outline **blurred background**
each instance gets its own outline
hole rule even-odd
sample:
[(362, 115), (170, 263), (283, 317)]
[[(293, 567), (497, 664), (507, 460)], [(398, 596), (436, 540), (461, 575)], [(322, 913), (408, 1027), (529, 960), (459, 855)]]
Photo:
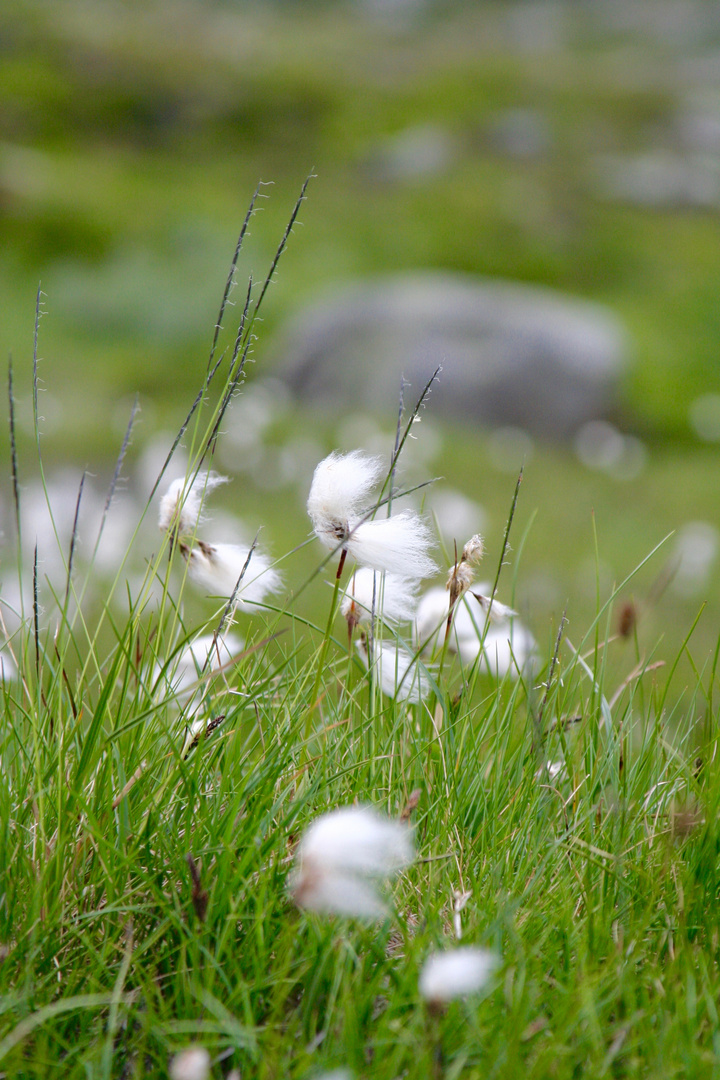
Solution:
[[(111, 574), (203, 376), (223, 288), (245, 210), (260, 179), (266, 183), (239, 262), (235, 318), (250, 274), (264, 278), (305, 177), (316, 173), (266, 301), (246, 385), (227, 419), (214, 466), (235, 480), (217, 495), (214, 539), (229, 539), (263, 525), (263, 545), (278, 556), (309, 534), (304, 505), (313, 466), (329, 449), (362, 447), (390, 455), (402, 372), (411, 403), (436, 363), (444, 366), (406, 458), (406, 482), (439, 476), (424, 506), (435, 515), (448, 552), (478, 530), (487, 537), (488, 577), (493, 577), (519, 466), (526, 466), (500, 596), (521, 610), (547, 654), (565, 604), (578, 643), (599, 603), (667, 536), (671, 536), (622, 593), (640, 614), (640, 653), (664, 636), (660, 658), (673, 654), (707, 601), (690, 646), (691, 662), (702, 668), (718, 640), (720, 563), (720, 4), (706, 0), (520, 0), (469, 3), (426, 0), (354, 0), (246, 3), (239, 0), (4, 0), (0, 12), (0, 297), (2, 347), (13, 358), (25, 543), (43, 534), (42, 571), (51, 577), (55, 566), (38, 478), (32, 422), (33, 327), (38, 283), (43, 291), (39, 341), (41, 448), (61, 541), (70, 534), (81, 470), (89, 468), (80, 522), (97, 522), (136, 392), (141, 407), (99, 564)], [(15, 604), (10, 466), (0, 481), (3, 598)], [(159, 540), (153, 520), (145, 544), (148, 555)], [(182, 473), (182, 448), (168, 478)]]

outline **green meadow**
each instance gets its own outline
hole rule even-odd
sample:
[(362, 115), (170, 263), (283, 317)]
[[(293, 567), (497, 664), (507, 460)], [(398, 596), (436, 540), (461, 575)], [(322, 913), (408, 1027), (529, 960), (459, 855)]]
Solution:
[[(212, 1078), (720, 1077), (718, 672), (719, 641), (717, 444), (692, 427), (692, 403), (719, 390), (717, 349), (720, 217), (716, 206), (635, 204), (603, 195), (595, 178), (599, 157), (676, 143), (682, 47), (567, 11), (564, 35), (543, 48), (517, 44), (522, 4), (445, 5), (390, 24), (352, 5), (7, 3), (0, 14), (4, 61), (0, 66), (0, 309), (9, 373), (0, 532), (2, 662), (0, 752), (0, 1075), (123, 1078), (176, 1075), (182, 1050), (205, 1047)], [(606, 304), (626, 326), (632, 348), (611, 421), (642, 448), (642, 465), (629, 477), (585, 465), (572, 445), (505, 446), (495, 433), (433, 416), (431, 393), (411, 424), (420, 386), (376, 416), (331, 417), (292, 401), (275, 383), (283, 322), (338, 281), (428, 267), (542, 284)], [(475, 578), (531, 632), (536, 649), (496, 675), (482, 661), (490, 620), (479, 619), (475, 663), (457, 656), (451, 635), (426, 642), (373, 611), (368, 648), (405, 648), (424, 688), (417, 701), (366, 666), (338, 609), (353, 568), (320, 544), (305, 509), (315, 466), (334, 448), (390, 455), (408, 432), (393, 475), (393, 513), (414, 504), (432, 525), (440, 586), (472, 533), (482, 532), (486, 552)], [(294, 881), (309, 828), (323, 815), (356, 803), (407, 829), (414, 857), (377, 882), (383, 914), (372, 919), (304, 906)], [(236, 536), (270, 559), (282, 582), (257, 605), (237, 608), (192, 580), (192, 552)], [(491, 951), (497, 966), (482, 986), (433, 1007), (420, 988), (428, 956), (467, 945)], [(382, 165), (397, 134), (426, 124), (445, 131), (454, 150), (438, 171), (397, 178)], [(159, 530), (160, 501), (173, 481), (207, 469), (232, 479), (204, 497), (186, 535), (174, 519)], [(499, 133), (512, 110), (536, 110), (543, 138), (529, 157), (510, 150)], [(212, 337), (238, 234), (259, 179), (264, 185), (238, 260), (216, 347)], [(257, 283), (244, 312), (248, 275)]]

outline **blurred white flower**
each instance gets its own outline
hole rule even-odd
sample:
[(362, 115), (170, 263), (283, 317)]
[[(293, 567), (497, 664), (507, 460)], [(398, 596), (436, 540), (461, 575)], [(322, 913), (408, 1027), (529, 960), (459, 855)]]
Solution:
[[(426, 669), (414, 656), (401, 646), (384, 641), (380, 646), (376, 646), (375, 673), (382, 691), (386, 696), (405, 702), (418, 703), (430, 694), (432, 688)], [(369, 668), (369, 661), (367, 641), (362, 638), (355, 643), (364, 664)]]
[(545, 764), (540, 766), (537, 770), (535, 774), (536, 779), (544, 779), (555, 780), (565, 771), (565, 762), (561, 760), (553, 761), (549, 761)]
[(675, 545), (675, 556), (677, 560), (677, 567), (672, 587), (675, 592), (691, 597), (702, 594), (709, 587), (712, 570), (720, 549), (720, 534), (715, 525), (706, 521), (691, 521), (682, 526), (678, 532)]
[(13, 659), (7, 652), (0, 652), (0, 682), (10, 681), (16, 678), (17, 674), (17, 668)]
[(318, 464), (313, 477), (307, 507), (317, 537), (330, 551), (340, 545), (359, 565), (408, 577), (426, 577), (435, 573), (436, 567), (428, 553), (434, 542), (429, 528), (413, 510), (406, 510), (392, 517), (366, 521), (362, 518), (371, 509), (370, 494), (382, 476), (384, 466), (380, 458), (366, 456), (360, 450), (344, 455), (334, 452)]
[[(490, 597), (474, 592), (459, 599), (454, 608), (451, 632), (448, 641), (448, 649), (458, 654), (463, 664), (470, 666), (483, 651), (478, 668), (500, 678), (509, 672), (514, 678), (533, 662), (536, 654), (536, 643), (531, 633), (515, 615), (514, 611), (494, 599), (490, 607)], [(415, 623), (415, 639), (418, 646), (428, 647), (432, 651), (442, 648), (449, 608), (448, 592), (439, 586), (427, 591), (419, 601)], [(490, 624), (486, 627), (488, 608), (490, 612)]]
[(487, 950), (468, 946), (431, 954), (426, 961), (420, 973), (419, 988), (421, 994), (431, 1005), (436, 1007), (456, 998), (477, 992), (485, 986), (500, 962), (496, 954)]
[(417, 604), (418, 581), (390, 573), (383, 574), (368, 568), (359, 568), (351, 577), (341, 603), (341, 613), (353, 627), (359, 624), (370, 623), (373, 611), (377, 617), (390, 624), (409, 621), (413, 618)]
[(179, 478), (173, 481), (165, 494), (160, 500), (159, 513), (159, 527), (164, 530), (172, 529), (175, 536), (179, 538), (190, 536), (195, 532), (202, 518), (201, 513), (203, 501), (206, 495), (219, 485), (228, 482), (227, 478), (211, 472), (203, 473), (198, 474), (190, 485), (187, 478)]
[(207, 1080), (210, 1074), (211, 1058), (209, 1052), (202, 1046), (191, 1046), (174, 1056), (170, 1064), (170, 1074), (171, 1080)]
[(228, 544), (210, 544), (200, 540), (189, 552), (183, 552), (188, 562), (189, 574), (192, 580), (212, 596), (230, 597), (243, 574), (236, 597), (236, 605), (242, 608), (262, 603), (269, 594), (277, 591), (281, 584), (280, 575), (272, 567), (269, 559), (257, 550), (244, 545)]
[(488, 596), (473, 591), (473, 595), (480, 605), (484, 614), (489, 615), (491, 622), (500, 622), (517, 617), (517, 612), (513, 609)]
[[(201, 635), (188, 643), (168, 666), (165, 673), (165, 681), (168, 689), (173, 695), (182, 696), (191, 692), (203, 674), (212, 673), (229, 664), (232, 660), (244, 647), (243, 640), (230, 632), (221, 637), (216, 637), (212, 634)], [(157, 679), (161, 671), (160, 667), (156, 665), (155, 678)]]
[(298, 906), (326, 913), (367, 918), (384, 918), (389, 910), (378, 892), (378, 882), (397, 873), (413, 861), (414, 853), (411, 833), (406, 825), (381, 816), (369, 807), (349, 806), (325, 814), (314, 821), (304, 834), (298, 847), (296, 868), (290, 882), (291, 893)]

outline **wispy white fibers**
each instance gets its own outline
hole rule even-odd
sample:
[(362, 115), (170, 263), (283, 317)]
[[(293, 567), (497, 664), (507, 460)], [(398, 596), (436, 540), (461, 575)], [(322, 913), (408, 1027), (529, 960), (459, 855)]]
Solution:
[(438, 1007), (456, 998), (480, 991), (486, 984), (500, 962), (496, 954), (487, 950), (468, 946), (431, 954), (424, 964), (420, 974), (419, 989), (422, 996), (430, 1005)]
[[(389, 642), (384, 642), (379, 646), (375, 646), (376, 659), (375, 664), (376, 677), (383, 693), (387, 696), (405, 702), (418, 703), (430, 694), (432, 688), (427, 672), (419, 661), (403, 647)], [(356, 641), (357, 649), (366, 666), (370, 666), (366, 639)]]
[(204, 496), (220, 485), (228, 482), (228, 478), (219, 475), (212, 472), (208, 473), (198, 473), (191, 485), (186, 478), (179, 478), (173, 481), (160, 501), (159, 512), (159, 527), (164, 530), (172, 529), (177, 538), (189, 537), (195, 532), (202, 518), (202, 505)]
[(413, 618), (417, 604), (418, 581), (390, 573), (383, 574), (364, 567), (356, 570), (350, 579), (341, 603), (341, 611), (344, 617), (356, 625), (370, 622), (374, 610), (375, 616), (390, 624), (409, 621)]
[(381, 458), (368, 456), (360, 451), (354, 451), (343, 456), (335, 451), (318, 464), (314, 473), (307, 504), (307, 509), (318, 538), (327, 548), (332, 549), (348, 534), (352, 522), (356, 524), (368, 507), (370, 494), (381, 478), (384, 466)]
[(186, 554), (190, 578), (212, 596), (230, 597), (243, 574), (236, 597), (236, 604), (242, 608), (262, 603), (268, 595), (278, 590), (281, 584), (280, 574), (272, 567), (269, 559), (256, 549), (252, 551), (248, 546), (229, 544), (211, 544), (200, 541)]
[(395, 516), (360, 522), (352, 527), (345, 547), (352, 558), (361, 565), (407, 577), (423, 578), (432, 576), (438, 568), (428, 554), (434, 542), (431, 531), (418, 514), (411, 510), (405, 510)]
[(290, 883), (291, 894), (299, 906), (325, 913), (374, 919), (385, 917), (389, 911), (378, 890), (379, 882), (397, 873), (413, 861), (414, 851), (411, 832), (405, 824), (385, 818), (368, 807), (348, 806), (325, 814), (314, 821), (304, 834), (298, 847), (296, 865)]
[(435, 541), (426, 523), (411, 509), (391, 517), (372, 520), (363, 520), (372, 508), (370, 495), (382, 476), (384, 467), (381, 459), (367, 456), (358, 450), (345, 455), (332, 453), (317, 465), (312, 481), (307, 507), (317, 537), (329, 550), (342, 546), (355, 561), (362, 566), (407, 577), (428, 577), (438, 569), (428, 554)]

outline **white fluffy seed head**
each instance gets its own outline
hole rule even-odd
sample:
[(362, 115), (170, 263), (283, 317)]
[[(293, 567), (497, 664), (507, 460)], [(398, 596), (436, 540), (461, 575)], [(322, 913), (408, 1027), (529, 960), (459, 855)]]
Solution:
[(462, 561), (449, 570), (448, 576), (446, 584), (446, 589), (450, 595), (450, 603), (455, 604), (458, 598), (467, 590), (474, 580), (474, 571), (471, 565), (466, 562)]
[(281, 585), (280, 575), (272, 567), (268, 558), (256, 549), (250, 554), (249, 546), (229, 544), (210, 544), (199, 542), (186, 554), (189, 575), (193, 581), (212, 596), (231, 597), (242, 573), (242, 578), (236, 597), (236, 605), (243, 608), (262, 603), (268, 595), (277, 591)]
[[(376, 676), (382, 691), (386, 696), (403, 702), (418, 703), (429, 695), (432, 688), (427, 672), (421, 663), (403, 647), (389, 642), (383, 642), (379, 649), (376, 649), (377, 658), (375, 662)], [(369, 667), (368, 643), (362, 638), (355, 643), (364, 664)]]
[(304, 834), (298, 847), (296, 867), (290, 883), (292, 895), (299, 906), (321, 912), (366, 918), (383, 918), (387, 913), (387, 908), (377, 889), (377, 881), (394, 875), (412, 862), (414, 854), (411, 832), (404, 824), (383, 817), (368, 807), (349, 806), (325, 814), (314, 821)]
[(199, 473), (190, 485), (186, 478), (179, 478), (173, 481), (160, 501), (159, 512), (159, 526), (163, 531), (172, 530), (178, 538), (189, 537), (195, 532), (202, 518), (202, 506), (205, 495), (221, 484), (228, 482), (228, 478), (211, 472), (207, 473)]
[(326, 547), (334, 548), (350, 528), (350, 522), (359, 518), (367, 507), (370, 494), (381, 478), (384, 466), (380, 458), (368, 456), (361, 451), (354, 451), (347, 454), (332, 453), (317, 465), (313, 477), (307, 503), (307, 509), (317, 536)]
[(370, 623), (373, 611), (377, 617), (390, 624), (412, 620), (417, 604), (418, 581), (390, 573), (383, 574), (368, 568), (359, 568), (351, 577), (341, 603), (341, 611), (344, 617), (354, 624)]
[[(473, 592), (459, 599), (454, 607), (451, 631), (448, 641), (449, 650), (458, 654), (463, 664), (469, 666), (476, 661), (482, 646), (483, 654), (479, 662), (479, 668), (499, 678), (509, 672), (514, 678), (533, 663), (536, 656), (536, 644), (533, 636), (511, 609), (494, 600), (491, 607), (489, 598)], [(434, 651), (442, 647), (449, 608), (449, 594), (439, 586), (429, 590), (420, 598), (415, 619), (415, 639), (418, 647), (422, 646)], [(488, 608), (490, 612), (490, 625), (486, 627)]]
[(413, 510), (406, 510), (390, 518), (380, 518), (351, 526), (350, 536), (345, 546), (350, 555), (359, 565), (401, 576), (421, 579), (433, 575), (438, 568), (429, 555), (434, 543), (434, 538), (427, 524)]
[[(185, 646), (167, 668), (164, 685), (174, 694), (183, 695), (191, 691), (203, 674), (213, 673), (231, 663), (233, 658), (243, 649), (243, 641), (231, 632), (216, 639), (213, 634), (200, 635)], [(160, 675), (160, 669), (156, 667), (156, 675)]]
[(462, 553), (462, 561), (467, 562), (473, 565), (479, 562), (482, 558), (484, 554), (484, 543), (480, 534), (474, 534), (467, 542), (464, 547)]
[(207, 1080), (210, 1074), (211, 1058), (209, 1052), (202, 1046), (191, 1046), (177, 1054), (172, 1060), (170, 1066), (170, 1074), (171, 1080)]
[(499, 959), (496, 954), (488, 950), (468, 946), (431, 954), (424, 964), (420, 974), (419, 989), (422, 996), (431, 1005), (440, 1006), (456, 998), (480, 991), (484, 987), (499, 964)]

